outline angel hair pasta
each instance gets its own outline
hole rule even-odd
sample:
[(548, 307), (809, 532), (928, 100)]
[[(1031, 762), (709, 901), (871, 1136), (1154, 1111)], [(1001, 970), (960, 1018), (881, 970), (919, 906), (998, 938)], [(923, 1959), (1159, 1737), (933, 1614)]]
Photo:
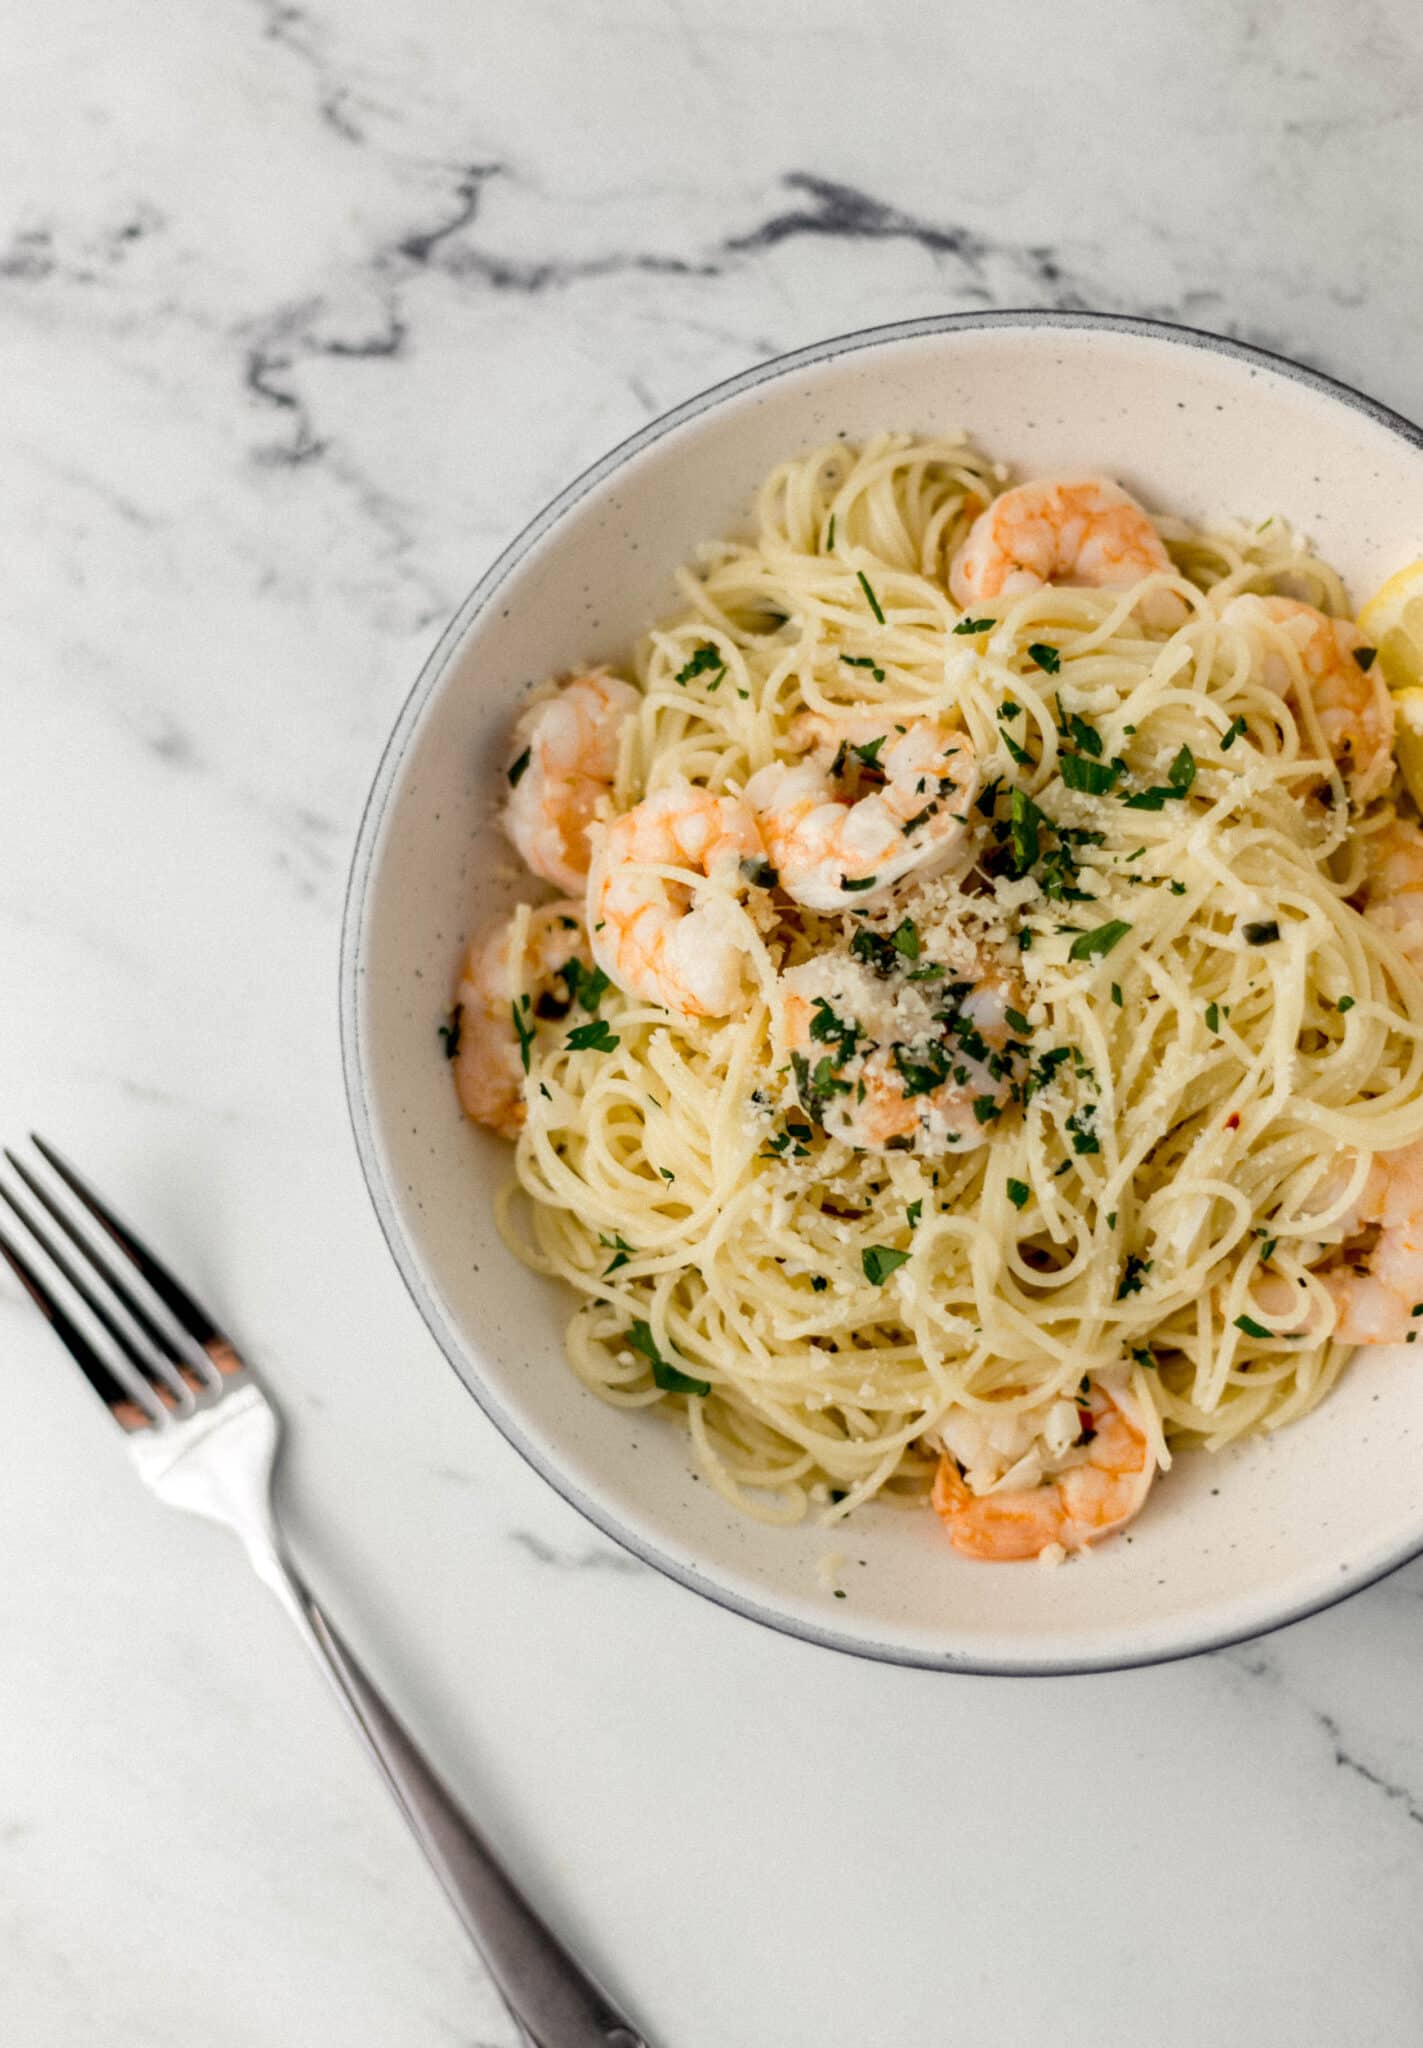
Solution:
[(680, 575), (680, 609), (633, 651), (622, 672), (578, 672), (534, 697), (511, 738), (505, 824), (528, 868), (561, 891), (475, 937), (446, 1039), (464, 1109), (515, 1143), (501, 1226), (520, 1256), (573, 1291), (567, 1350), (575, 1373), (612, 1404), (662, 1407), (686, 1424), (700, 1468), (731, 1501), (771, 1521), (844, 1517), (872, 1500), (933, 1506), (954, 1546), (975, 1558), (1057, 1557), (1122, 1526), (1178, 1451), (1280, 1427), (1322, 1399), (1358, 1344), (1413, 1339), (1423, 1299), (1423, 990), (1423, 834), (1394, 772), (1392, 703), (1335, 576), (1283, 523), (1201, 532), (1146, 511), (1106, 478), (1008, 481), (964, 441), (893, 435), (798, 456), (765, 481), (750, 537), (711, 542)]

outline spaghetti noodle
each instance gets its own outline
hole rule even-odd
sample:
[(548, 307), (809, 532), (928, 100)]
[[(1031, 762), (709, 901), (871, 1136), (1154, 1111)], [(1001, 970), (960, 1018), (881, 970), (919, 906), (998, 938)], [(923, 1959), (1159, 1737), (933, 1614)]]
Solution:
[[(963, 442), (885, 434), (860, 449), (839, 443), (782, 465), (766, 482), (752, 536), (710, 544), (680, 576), (681, 611), (639, 645), (628, 670), (639, 696), (619, 718), (615, 764), (579, 817), (596, 812), (585, 926), (551, 975), (547, 911), (515, 913), (493, 991), (464, 988), (465, 1058), (493, 1058), (487, 1034), (469, 1036), (476, 1000), (504, 1036), (516, 1092), (515, 1180), (501, 1198), (501, 1227), (529, 1264), (578, 1295), (567, 1351), (577, 1375), (608, 1402), (680, 1411), (706, 1477), (741, 1508), (771, 1521), (844, 1517), (870, 1500), (936, 1503), (958, 1547), (980, 1556), (1056, 1555), (1119, 1525), (1176, 1448), (1220, 1445), (1309, 1411), (1349, 1356), (1331, 1277), (1357, 1239), (1370, 1169), (1423, 1139), (1423, 984), (1406, 937), (1358, 908), (1372, 844), (1400, 827), (1390, 792), (1387, 694), (1371, 674), (1338, 579), (1281, 521), (1205, 534), (1132, 508), (1147, 554), (1102, 565), (1052, 513), (1053, 538), (1073, 559), (1034, 567), (1011, 543), (994, 571), (994, 533), (1009, 530), (1005, 477)], [(698, 838), (713, 798), (753, 841)], [(735, 996), (708, 997), (699, 976), (730, 973)], [(541, 770), (536, 738), (510, 775)]]

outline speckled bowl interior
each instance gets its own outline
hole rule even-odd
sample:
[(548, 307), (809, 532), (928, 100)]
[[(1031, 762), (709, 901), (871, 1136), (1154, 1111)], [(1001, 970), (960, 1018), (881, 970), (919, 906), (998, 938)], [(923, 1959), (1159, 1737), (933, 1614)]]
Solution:
[[(670, 1418), (611, 1410), (575, 1383), (561, 1352), (569, 1299), (515, 1262), (494, 1229), (490, 1195), (509, 1169), (506, 1149), (459, 1118), (436, 1034), (464, 933), (509, 898), (508, 859), (491, 815), (511, 711), (528, 685), (575, 662), (616, 658), (669, 603), (671, 572), (699, 541), (743, 523), (763, 474), (783, 457), (840, 434), (961, 428), (1023, 473), (1085, 467), (1114, 473), (1149, 504), (1193, 516), (1285, 514), (1307, 531), (1360, 595), (1423, 548), (1423, 451), (1417, 431), (1366, 400), (1292, 366), (1211, 337), (1140, 323), (1030, 312), (918, 322), (837, 339), (747, 374), (658, 421), (580, 478), (512, 546), (480, 583), (440, 642), (403, 709), (377, 776), (354, 858), (342, 970), (343, 1037), (349, 1098), (364, 1169), (392, 1252), (431, 1330), (476, 1401), (546, 1478), (608, 1534), (684, 1583), (766, 1623), (842, 1649), (933, 1667), (1019, 1672), (1103, 1668), (1169, 1657), (1250, 1634), (1328, 1603), (1423, 1549), (1423, 1368), (1408, 1350), (1364, 1352), (1323, 1409), (1277, 1437), (1219, 1456), (1187, 1456), (1157, 1488), (1128, 1536), (1062, 1568), (978, 1565), (955, 1557), (929, 1515), (872, 1508), (844, 1528), (776, 1530), (741, 1517), (694, 1477), (682, 1432)], [(838, 1599), (820, 1566), (836, 1555)]]

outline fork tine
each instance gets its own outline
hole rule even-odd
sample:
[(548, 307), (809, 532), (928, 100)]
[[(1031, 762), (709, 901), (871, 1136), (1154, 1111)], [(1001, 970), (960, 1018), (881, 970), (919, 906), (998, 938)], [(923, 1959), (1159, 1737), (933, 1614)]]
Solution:
[(162, 1410), (149, 1411), (117, 1376), (51, 1294), (11, 1240), (0, 1229), (0, 1251), (36, 1305), (120, 1427), (130, 1434), (161, 1421)]
[(230, 1342), (203, 1308), (137, 1236), (121, 1223), (85, 1182), (76, 1170), (36, 1133), (30, 1133), (37, 1150), (106, 1231), (115, 1244), (126, 1255), (183, 1329), (210, 1355), (217, 1349), (231, 1353)]
[[(37, 1201), (100, 1275), (149, 1343), (176, 1369), (182, 1364), (181, 1354), (172, 1340), (109, 1262), (88, 1242), (81, 1231), (19, 1157), (6, 1147), (4, 1157)], [(0, 1186), (0, 1193), (38, 1238), (39, 1233), (8, 1191)], [(45, 1248), (61, 1270), (66, 1270), (54, 1247), (46, 1243)]]
[[(54, 1241), (8, 1187), (0, 1183), (0, 1195), (63, 1278), (110, 1337), (128, 1363), (152, 1386), (164, 1406), (175, 1406), (175, 1397), (192, 1406), (192, 1388), (182, 1379), (180, 1365), (163, 1356), (154, 1359), (143, 1352)], [(109, 1278), (105, 1264), (95, 1258), (94, 1263), (102, 1277)], [(192, 1382), (201, 1385), (197, 1373), (192, 1371)], [(125, 1300), (124, 1291), (117, 1289), (120, 1300)]]

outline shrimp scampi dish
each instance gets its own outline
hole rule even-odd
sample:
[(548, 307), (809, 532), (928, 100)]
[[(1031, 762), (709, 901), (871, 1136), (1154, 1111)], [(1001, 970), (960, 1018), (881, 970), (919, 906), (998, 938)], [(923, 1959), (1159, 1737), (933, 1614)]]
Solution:
[(572, 1290), (567, 1352), (578, 1378), (615, 1406), (659, 1408), (684, 1425), (698, 1470), (733, 1504), (772, 1523), (913, 1508), (946, 1560), (1062, 1562), (1113, 1536), (1146, 1542), (1173, 1460), (1284, 1426), (1321, 1402), (1360, 1347), (1397, 1346), (1353, 1370), (1406, 1371), (1423, 1325), (1423, 824), (1395, 750), (1395, 700), (1340, 579), (1286, 523), (1194, 525), (1105, 475), (1014, 479), (964, 439), (889, 434), (797, 455), (767, 478), (746, 533), (708, 544), (680, 574), (681, 607), (623, 659), (571, 670), (532, 693), (510, 730), (501, 821), (528, 883), (517, 906), (471, 936), (442, 1033), (461, 1109), (514, 1148), (499, 1223), (520, 1258)]

